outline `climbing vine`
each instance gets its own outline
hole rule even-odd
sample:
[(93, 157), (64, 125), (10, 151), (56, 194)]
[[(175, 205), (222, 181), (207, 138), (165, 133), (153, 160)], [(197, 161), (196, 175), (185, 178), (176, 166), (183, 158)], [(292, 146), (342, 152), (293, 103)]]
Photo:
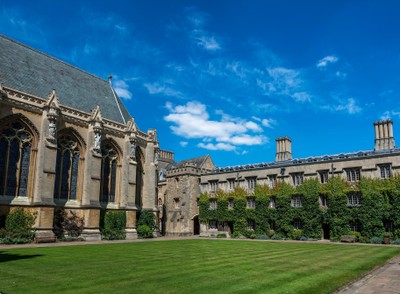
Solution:
[[(362, 178), (360, 182), (355, 185), (350, 184), (341, 178), (336, 177), (328, 180), (327, 184), (322, 184), (316, 179), (307, 180), (301, 185), (294, 187), (286, 183), (278, 183), (277, 187), (271, 189), (265, 185), (257, 185), (252, 194), (239, 187), (230, 192), (216, 191), (212, 198), (207, 192), (201, 195), (199, 203), (200, 212), (199, 220), (206, 224), (212, 221), (228, 224), (235, 236), (253, 237), (259, 235), (275, 235), (287, 238), (301, 238), (321, 239), (323, 230), (329, 230), (329, 238), (336, 240), (342, 235), (353, 234), (360, 236), (361, 240), (368, 240), (373, 237), (380, 237), (389, 231), (395, 239), (400, 237), (400, 177), (395, 177), (388, 179), (370, 179)], [(249, 207), (250, 196), (256, 205)], [(210, 207), (210, 199), (217, 202), (215, 206)], [(248, 225), (254, 223), (254, 228)], [(356, 229), (358, 233), (351, 232)], [(353, 199), (353, 204), (349, 199)]]

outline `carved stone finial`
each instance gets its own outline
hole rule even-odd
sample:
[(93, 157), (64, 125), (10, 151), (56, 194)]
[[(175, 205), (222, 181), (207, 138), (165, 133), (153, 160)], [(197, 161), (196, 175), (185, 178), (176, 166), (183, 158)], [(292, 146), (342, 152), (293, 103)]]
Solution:
[(150, 141), (154, 143), (157, 147), (158, 143), (157, 133), (156, 129), (149, 129), (147, 133), (148, 136)]
[(128, 122), (127, 124), (126, 131), (129, 132), (137, 132), (138, 129), (134, 118), (132, 117)]
[(91, 121), (101, 123), (102, 125), (103, 121), (100, 108), (98, 104), (91, 112), (92, 113), (91, 120)]

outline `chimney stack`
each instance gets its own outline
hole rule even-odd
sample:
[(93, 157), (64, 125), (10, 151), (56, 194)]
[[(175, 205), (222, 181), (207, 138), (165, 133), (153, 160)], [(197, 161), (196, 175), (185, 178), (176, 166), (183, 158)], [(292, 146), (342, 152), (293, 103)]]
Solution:
[(277, 162), (282, 161), (291, 160), (292, 158), (291, 143), (291, 139), (288, 137), (281, 137), (276, 139), (276, 159), (275, 159)]
[(375, 151), (393, 149), (394, 147), (393, 127), (393, 123), (392, 120), (384, 120), (380, 121), (374, 122), (375, 137)]

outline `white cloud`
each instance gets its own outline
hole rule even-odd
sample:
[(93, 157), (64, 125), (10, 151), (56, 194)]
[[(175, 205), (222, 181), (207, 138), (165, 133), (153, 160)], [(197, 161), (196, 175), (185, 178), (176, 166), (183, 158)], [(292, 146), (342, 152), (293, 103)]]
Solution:
[(273, 128), (273, 124), (274, 125), (276, 124), (276, 120), (272, 119), (263, 119), (262, 121), (262, 125), (268, 128)]
[(292, 94), (293, 99), (299, 102), (306, 102), (311, 101), (311, 97), (308, 93), (304, 92), (296, 92)]
[(219, 143), (215, 144), (209, 143), (205, 144), (201, 142), (202, 143), (198, 143), (197, 146), (204, 149), (213, 150), (233, 151), (238, 147), (236, 147), (230, 144), (224, 143)]
[(236, 146), (245, 145), (260, 145), (268, 141), (268, 138), (260, 134), (256, 135), (252, 134), (255, 132), (259, 133), (263, 131), (260, 125), (253, 121), (232, 117), (220, 111), (215, 112), (221, 116), (221, 120), (211, 120), (205, 105), (196, 101), (191, 101), (186, 104), (174, 106), (170, 102), (166, 103), (166, 107), (169, 111), (168, 115), (164, 117), (165, 121), (175, 124), (170, 127), (176, 135), (192, 139), (201, 139), (202, 142), (198, 144), (199, 147), (214, 150), (235, 150)]
[(255, 132), (261, 132), (262, 130), (262, 129), (259, 125), (252, 121), (249, 121), (245, 123), (246, 128)]
[(198, 45), (209, 51), (216, 51), (221, 49), (221, 47), (220, 45), (215, 38), (216, 37), (205, 36), (207, 35), (201, 35), (203, 36), (196, 37), (197, 41), (197, 45)]
[(342, 78), (343, 79), (347, 77), (347, 73), (342, 72), (340, 71), (336, 71), (335, 75), (337, 76), (335, 77)]
[(386, 111), (382, 114), (380, 118), (381, 120), (385, 120), (392, 119), (394, 117), (400, 117), (400, 112), (395, 111), (391, 110), (392, 111)]
[(266, 86), (259, 81), (256, 83), (261, 87), (265, 87), (268, 86), (268, 90), (267, 94), (285, 95), (290, 97), (297, 102), (307, 102), (311, 101), (311, 95), (304, 91), (304, 82), (301, 76), (301, 72), (297, 70), (280, 67), (274, 68), (268, 68), (267, 71), (271, 79)]
[(333, 55), (328, 55), (318, 61), (316, 67), (321, 69), (324, 68), (330, 64), (336, 63), (339, 59), (339, 58)]
[(268, 141), (266, 137), (261, 135), (253, 136), (246, 134), (242, 134), (244, 135), (232, 136), (229, 140), (229, 142), (235, 145), (260, 145)]
[(132, 94), (129, 90), (129, 85), (123, 80), (114, 79), (113, 82), (113, 87), (118, 96), (125, 99), (129, 100), (132, 98)]
[(352, 98), (348, 98), (347, 100), (343, 102), (338, 105), (328, 105), (321, 107), (324, 109), (330, 110), (333, 111), (342, 111), (346, 112), (350, 114), (354, 114), (358, 113), (362, 111), (362, 109), (361, 107), (357, 105), (356, 101)]
[(362, 108), (357, 105), (356, 102), (353, 98), (348, 98), (346, 104), (338, 105), (336, 108), (336, 110), (341, 111), (346, 111), (350, 114), (353, 114), (358, 113), (362, 111)]
[(179, 142), (180, 146), (185, 147), (189, 144), (188, 143), (187, 141), (181, 141)]
[(181, 97), (182, 95), (183, 94), (179, 91), (175, 90), (172, 88), (168, 86), (158, 83), (144, 83), (143, 85), (146, 87), (149, 93), (149, 94), (154, 95), (158, 95), (158, 94), (167, 96), (172, 97)]

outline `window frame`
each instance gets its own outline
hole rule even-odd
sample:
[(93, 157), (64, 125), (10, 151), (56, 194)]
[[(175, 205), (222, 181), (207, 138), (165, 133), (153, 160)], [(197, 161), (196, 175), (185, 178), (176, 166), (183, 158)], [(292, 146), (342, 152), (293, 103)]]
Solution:
[(210, 188), (209, 186), (209, 190), (211, 193), (215, 193), (217, 191), (218, 187), (218, 180), (210, 180), (209, 182)]
[[(57, 141), (56, 164), (56, 171), (53, 196), (55, 200), (68, 200), (66, 201), (74, 200), (78, 200), (78, 183), (79, 179), (80, 167), (81, 147), (78, 140), (74, 135), (69, 133), (65, 133), (58, 136)], [(64, 170), (65, 166), (65, 159), (69, 160), (69, 164), (68, 171)], [(63, 185), (65, 185), (65, 176), (67, 177), (66, 182), (67, 186), (67, 190), (63, 191)], [(72, 190), (74, 184), (75, 186), (75, 195), (72, 195)], [(66, 152), (69, 152), (69, 158), (65, 158)], [(76, 164), (76, 171), (74, 171), (74, 164)], [(68, 193), (65, 196), (63, 192)]]
[(255, 209), (256, 207), (256, 201), (254, 196), (248, 196), (247, 199), (246, 208), (249, 209)]
[(386, 179), (391, 177), (392, 175), (392, 169), (391, 164), (380, 164), (378, 166), (380, 170), (380, 178), (382, 179)]
[(303, 206), (302, 204), (303, 200), (301, 195), (293, 195), (291, 199), (291, 207), (295, 208), (299, 208)]
[(347, 194), (347, 206), (350, 207), (358, 207), (362, 205), (362, 197), (360, 193), (351, 193)]
[(346, 178), (348, 182), (353, 183), (359, 182), (361, 178), (361, 168), (359, 167), (355, 167), (357, 168), (349, 168), (345, 169), (346, 173)]
[(217, 200), (214, 198), (210, 198), (209, 203), (210, 201), (210, 205), (209, 209), (212, 210), (216, 210), (218, 207)]
[(253, 191), (255, 188), (257, 184), (257, 178), (256, 176), (252, 176), (250, 177), (246, 177), (247, 185), (247, 187), (249, 191)]
[(329, 170), (320, 170), (322, 171), (318, 171), (320, 183), (323, 184), (327, 183), (329, 179)]
[(292, 180), (293, 186), (298, 186), (303, 184), (304, 182), (304, 172), (295, 172), (297, 173), (292, 173), (291, 176), (292, 176)]
[[(6, 123), (0, 125), (0, 144), (4, 144), (4, 148), (5, 156), (1, 159), (0, 168), (0, 195), (17, 198), (20, 197), (31, 197), (32, 181), (34, 170), (32, 163), (35, 162), (35, 156), (36, 152), (32, 152), (36, 146), (36, 139), (35, 135), (27, 125), (27, 124), (18, 118), (6, 117), (1, 121)], [(15, 142), (18, 146), (12, 146)], [(7, 134), (7, 129), (11, 132)], [(14, 167), (14, 172), (10, 167)], [(17, 159), (14, 163), (13, 159)], [(10, 157), (14, 155), (15, 158)]]
[(118, 192), (119, 174), (118, 170), (119, 162), (120, 157), (116, 147), (112, 143), (110, 140), (105, 140), (101, 142), (101, 173), (100, 196), (100, 202), (108, 204), (114, 204), (118, 203)]

